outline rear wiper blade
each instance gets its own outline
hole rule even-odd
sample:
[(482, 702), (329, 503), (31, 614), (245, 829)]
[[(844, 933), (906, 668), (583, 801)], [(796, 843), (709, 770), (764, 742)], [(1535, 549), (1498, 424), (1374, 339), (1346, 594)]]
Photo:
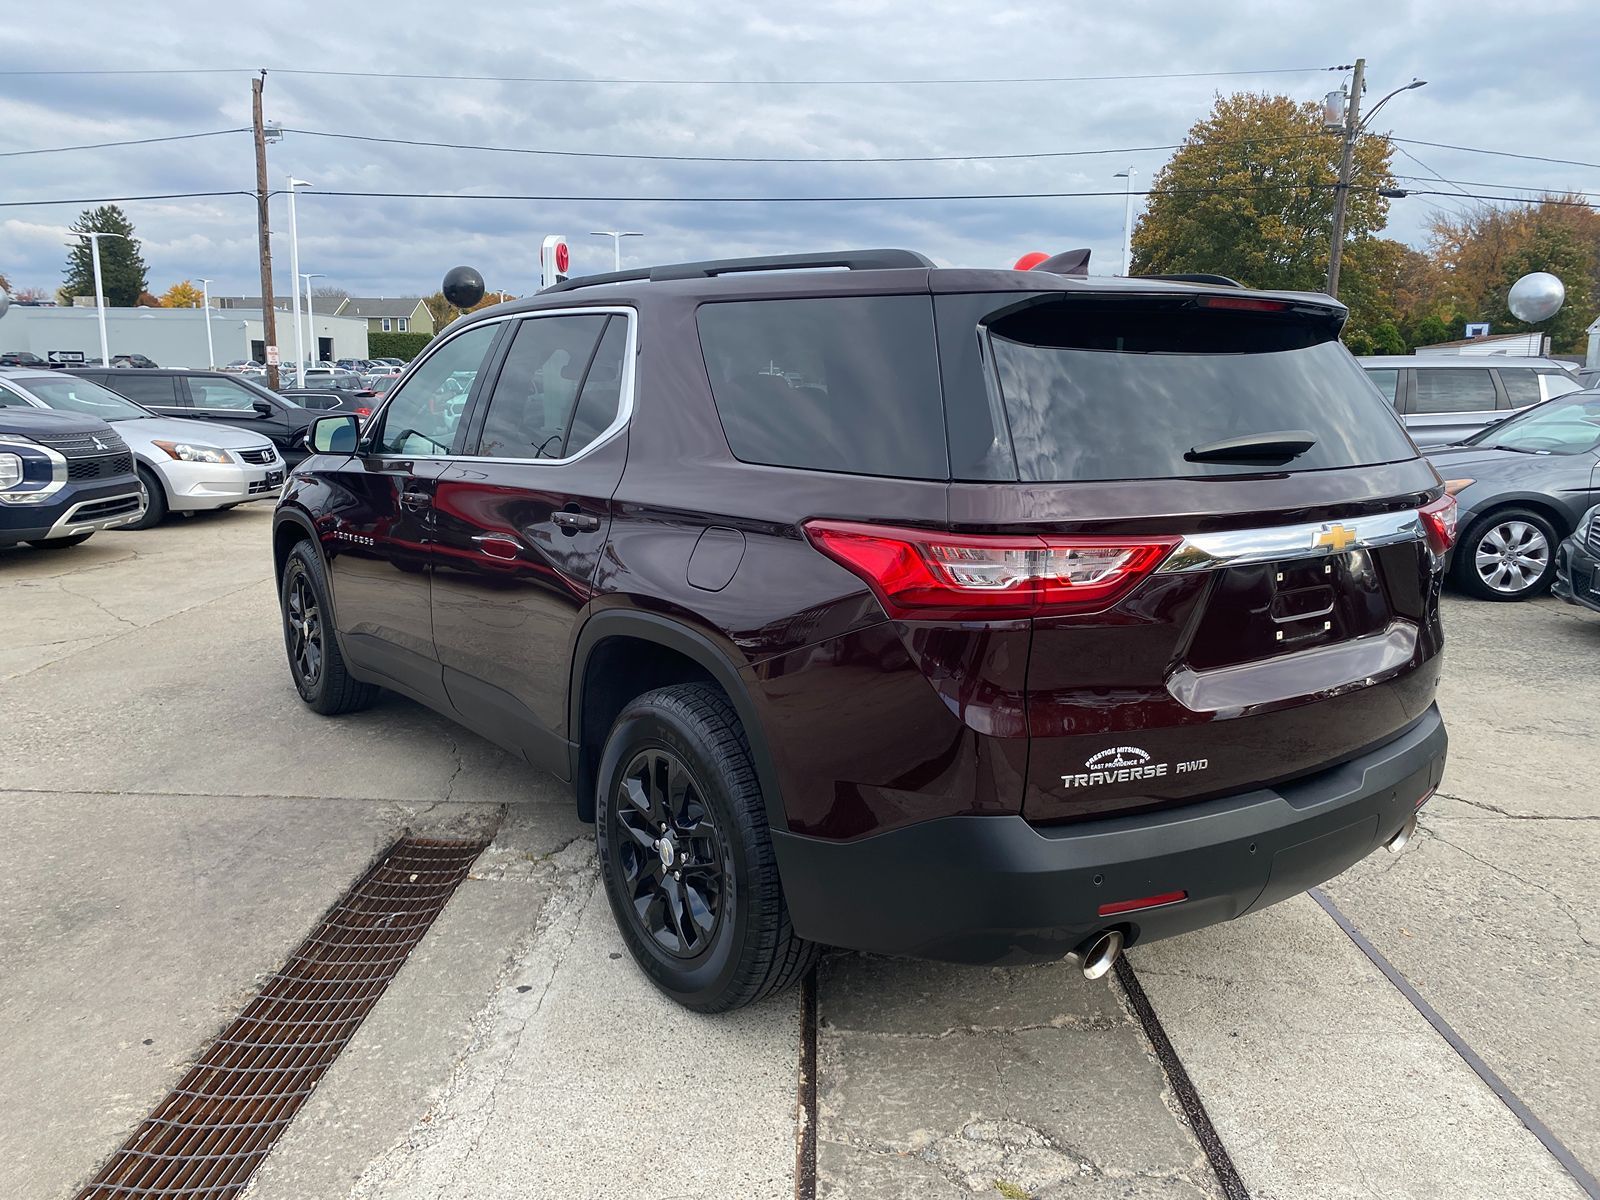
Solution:
[(1188, 462), (1242, 462), (1285, 463), (1305, 453), (1316, 443), (1315, 434), (1305, 430), (1285, 430), (1251, 435), (1218, 441), (1190, 449), (1184, 456)]

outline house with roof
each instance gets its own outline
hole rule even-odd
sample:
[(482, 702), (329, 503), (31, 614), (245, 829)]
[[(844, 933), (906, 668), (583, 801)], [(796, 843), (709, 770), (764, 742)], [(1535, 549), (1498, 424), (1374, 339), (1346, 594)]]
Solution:
[(432, 316), (422, 297), (345, 297), (333, 314), (342, 317), (359, 317), (367, 320), (369, 333), (384, 332), (405, 332), (433, 334), (435, 330)]

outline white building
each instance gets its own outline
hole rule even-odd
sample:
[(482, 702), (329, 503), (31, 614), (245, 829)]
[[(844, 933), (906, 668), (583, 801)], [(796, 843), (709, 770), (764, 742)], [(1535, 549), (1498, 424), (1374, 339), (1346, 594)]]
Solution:
[[(204, 309), (108, 308), (106, 312), (107, 341), (111, 355), (140, 353), (165, 367), (203, 368), (251, 358), (264, 362), (265, 346), (260, 309), (209, 310), (215, 362), (209, 362)], [(100, 356), (99, 328), (95, 308), (12, 306), (0, 323), (0, 351), (26, 350), (47, 358), (52, 351), (76, 351), (91, 359)], [(302, 336), (311, 338), (306, 348), (310, 360), (367, 357), (367, 320), (320, 314), (302, 317)], [(288, 313), (278, 313), (276, 331), (281, 360), (286, 364), (293, 361), (295, 343), (293, 323)]]
[(1540, 357), (1549, 354), (1548, 339), (1543, 333), (1535, 332), (1492, 335), (1417, 347), (1413, 353), (1431, 355)]

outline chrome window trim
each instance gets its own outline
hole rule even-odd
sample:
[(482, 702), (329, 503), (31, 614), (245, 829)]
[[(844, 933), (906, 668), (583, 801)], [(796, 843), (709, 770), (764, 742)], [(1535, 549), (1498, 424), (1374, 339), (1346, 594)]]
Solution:
[[(1315, 522), (1264, 528), (1187, 535), (1157, 569), (1157, 574), (1183, 573), (1303, 558), (1325, 557), (1357, 550), (1425, 540), (1426, 534), (1421, 516), (1415, 509), (1329, 522)], [(1337, 525), (1352, 535), (1343, 545), (1317, 544), (1317, 538), (1334, 530)]]
[(577, 454), (558, 459), (484, 456), (467, 453), (444, 455), (422, 455), (390, 453), (373, 450), (372, 457), (413, 461), (488, 462), (544, 466), (559, 466), (576, 462), (615, 437), (631, 420), (634, 402), (638, 337), (638, 316), (636, 307), (622, 305), (594, 305), (578, 307), (565, 307), (506, 314), (475, 322), (430, 344), (427, 352), (411, 362), (390, 390), (383, 403), (368, 419), (367, 425), (379, 433), (388, 408), (416, 370), (451, 340), (475, 329), (504, 322), (574, 315), (623, 315), (628, 321), (623, 378), (617, 416), (600, 434)]

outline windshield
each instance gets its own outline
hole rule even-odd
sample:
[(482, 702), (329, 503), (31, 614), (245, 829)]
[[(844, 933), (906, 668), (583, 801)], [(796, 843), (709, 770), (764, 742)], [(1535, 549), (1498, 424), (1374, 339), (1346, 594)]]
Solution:
[(28, 378), (20, 384), (51, 409), (74, 412), (93, 416), (110, 422), (151, 417), (155, 415), (148, 410), (97, 384), (75, 377), (64, 376), (45, 378)]
[(1569, 455), (1591, 452), (1600, 447), (1600, 390), (1570, 394), (1545, 402), (1484, 431), (1469, 440), (1469, 444), (1530, 453)]

